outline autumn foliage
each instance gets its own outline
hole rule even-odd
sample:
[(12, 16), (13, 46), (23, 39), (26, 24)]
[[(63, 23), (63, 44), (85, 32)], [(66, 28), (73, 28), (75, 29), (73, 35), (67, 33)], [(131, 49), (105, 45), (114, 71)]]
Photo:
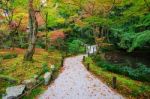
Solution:
[(59, 38), (64, 39), (65, 37), (65, 35), (63, 31), (61, 30), (56, 30), (55, 32), (54, 30), (50, 36), (51, 41), (54, 42)]
[(55, 30), (57, 31), (53, 31), (50, 36), (51, 45), (53, 45), (59, 48), (62, 46), (65, 38), (65, 35), (63, 31), (61, 30)]

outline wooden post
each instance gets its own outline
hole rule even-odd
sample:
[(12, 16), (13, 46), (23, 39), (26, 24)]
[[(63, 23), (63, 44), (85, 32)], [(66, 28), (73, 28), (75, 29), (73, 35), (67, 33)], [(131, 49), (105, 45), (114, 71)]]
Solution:
[(117, 78), (115, 77), (113, 77), (112, 82), (112, 86), (115, 90), (116, 88), (116, 84)]
[(50, 81), (53, 81), (54, 79), (53, 75), (52, 74)]
[(83, 63), (85, 60), (85, 56), (83, 56)]
[(62, 55), (61, 65), (63, 68), (64, 61), (64, 57)]
[(87, 69), (89, 72), (90, 68), (90, 63), (88, 63), (87, 65)]

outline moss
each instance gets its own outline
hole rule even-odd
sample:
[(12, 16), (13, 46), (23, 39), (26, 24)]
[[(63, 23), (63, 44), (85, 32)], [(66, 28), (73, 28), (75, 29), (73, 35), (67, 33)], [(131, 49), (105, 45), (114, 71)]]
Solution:
[(0, 54), (0, 58), (5, 59), (10, 59), (18, 57), (17, 56), (17, 54), (15, 53), (6, 53), (4, 54)]
[[(0, 79), (0, 95), (6, 92), (5, 91), (7, 87), (13, 86), (13, 85), (16, 85), (17, 83), (13, 83), (5, 80)], [(1, 96), (0, 96), (1, 97)]]
[[(55, 63), (56, 68), (52, 76), (52, 81), (57, 78), (57, 77), (60, 72), (61, 64), (60, 66), (62, 57), (60, 57), (61, 55), (58, 51), (54, 52), (56, 53), (52, 58), (52, 56), (50, 57), (57, 61)], [(32, 90), (30, 94), (29, 92), (29, 95), (24, 96), (23, 99), (36, 99), (34, 98), (39, 97), (37, 96), (44, 92), (45, 88), (45, 86), (40, 86), (38, 87), (37, 88)], [(40, 80), (43, 80), (42, 76), (41, 78), (40, 76)], [(52, 52), (51, 51), (51, 53), (52, 53)], [(51, 81), (51, 83), (52, 83), (52, 82)]]
[[(26, 79), (32, 78), (35, 74), (39, 74), (41, 73), (43, 69), (42, 64), (45, 63), (47, 64), (47, 70), (49, 69), (50, 71), (50, 66), (54, 64), (56, 64), (56, 66), (60, 65), (61, 61), (61, 54), (60, 52), (56, 50), (54, 51), (48, 52), (42, 49), (36, 49), (33, 59), (33, 61), (29, 62), (24, 62), (23, 60), (23, 56), (25, 51), (23, 49), (19, 49), (19, 52), (18, 50), (14, 51), (18, 54), (18, 57), (10, 59), (4, 60), (1, 61), (1, 66), (0, 64), (1, 72), (0, 70), (2, 76), (3, 75), (7, 75), (9, 77), (13, 77), (13, 78), (18, 80), (19, 83)], [(4, 94), (4, 89), (5, 91), (6, 87), (10, 85), (10, 86), (14, 84), (10, 83), (8, 85), (6, 81), (1, 87), (0, 85), (0, 92), (3, 92)], [(1, 50), (0, 53), (8, 53), (12, 50)], [(6, 85), (3, 85), (5, 84), (6, 82)]]
[(150, 85), (146, 83), (136, 81), (121, 75), (106, 71), (100, 67), (95, 64), (89, 56), (84, 63), (85, 64), (90, 63), (90, 71), (103, 80), (107, 85), (111, 86), (112, 80), (112, 79), (114, 76), (117, 77), (117, 86), (116, 90), (120, 93), (129, 98), (134, 98), (132, 99), (136, 98), (134, 99), (139, 98), (145, 98), (145, 99), (149, 97), (150, 97)]

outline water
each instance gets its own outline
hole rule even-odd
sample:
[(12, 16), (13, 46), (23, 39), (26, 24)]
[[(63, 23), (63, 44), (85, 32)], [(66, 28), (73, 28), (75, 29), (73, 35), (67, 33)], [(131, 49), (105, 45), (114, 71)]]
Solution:
[(147, 66), (148, 67), (150, 67), (150, 52), (148, 51), (140, 51), (132, 53), (128, 53), (124, 51), (113, 51), (109, 52), (106, 52), (105, 55), (105, 59), (114, 64), (124, 65), (122, 66), (126, 65), (124, 66), (130, 66), (134, 68), (138, 67), (138, 64), (141, 63)]

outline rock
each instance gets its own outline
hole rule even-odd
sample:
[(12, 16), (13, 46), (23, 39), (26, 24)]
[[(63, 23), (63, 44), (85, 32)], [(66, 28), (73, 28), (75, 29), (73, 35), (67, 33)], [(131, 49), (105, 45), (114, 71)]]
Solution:
[(12, 96), (8, 97), (6, 98), (8, 99), (16, 99), (18, 97)]
[(51, 71), (54, 71), (55, 70), (55, 66), (53, 65), (51, 65)]
[(1, 99), (15, 99), (22, 94), (23, 94), (23, 93), (25, 89), (25, 85), (20, 85), (16, 86), (8, 87), (6, 90), (6, 96), (2, 96), (4, 97)]
[(36, 84), (36, 80), (32, 78), (30, 79), (25, 80), (21, 83), (25, 85), (27, 89), (30, 89)]
[(44, 75), (44, 82), (45, 80), (44, 84), (47, 85), (48, 85), (49, 82), (51, 78), (52, 72), (46, 72)]

